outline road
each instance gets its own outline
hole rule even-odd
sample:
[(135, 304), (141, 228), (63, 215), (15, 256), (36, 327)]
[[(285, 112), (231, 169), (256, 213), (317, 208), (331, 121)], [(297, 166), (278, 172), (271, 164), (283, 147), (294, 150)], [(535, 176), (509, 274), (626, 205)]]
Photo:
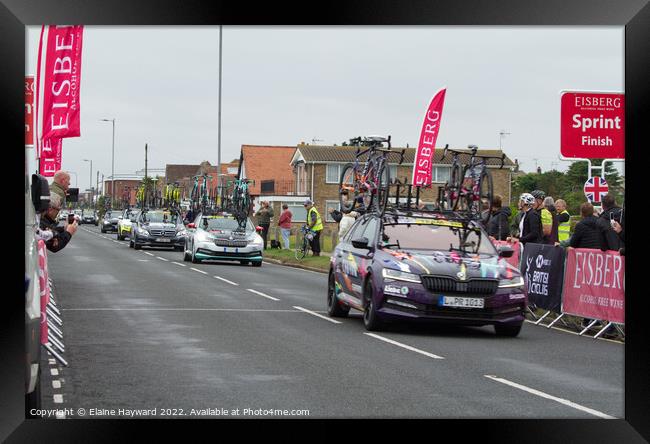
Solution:
[(111, 233), (101, 234), (96, 226), (82, 225), (66, 249), (48, 256), (50, 275), (62, 317), (68, 367), (50, 364), (44, 355), (45, 373), (43, 407), (65, 409), (65, 416), (77, 418), (82, 408), (87, 418), (139, 415), (165, 417), (209, 416), (343, 418), (624, 418), (624, 345), (606, 340), (598, 340), (526, 323), (518, 338), (498, 338), (491, 328), (393, 325), (386, 331), (371, 335), (363, 327), (360, 312), (335, 321), (326, 315), (326, 274), (266, 263), (260, 268), (223, 263), (191, 264), (182, 260), (182, 252), (163, 250), (133, 250)]

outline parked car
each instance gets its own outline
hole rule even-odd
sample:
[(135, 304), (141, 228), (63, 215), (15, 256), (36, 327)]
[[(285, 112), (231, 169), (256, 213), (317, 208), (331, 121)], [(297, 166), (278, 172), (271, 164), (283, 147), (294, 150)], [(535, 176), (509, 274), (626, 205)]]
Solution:
[(374, 214), (367, 214), (359, 218), (340, 242), (332, 255), (327, 294), (328, 314), (333, 317), (346, 317), (351, 308), (362, 311), (364, 324), (367, 330), (380, 330), (387, 320), (435, 321), (474, 326), (493, 325), (497, 335), (517, 336), (521, 329), (527, 304), (523, 278), (518, 270), (504, 260), (514, 252), (508, 247), (495, 248), (480, 225), (463, 218), (447, 218), (441, 213), (427, 212), (410, 215), (398, 212), (380, 217)]
[(118, 221), (117, 228), (117, 240), (123, 240), (127, 237), (131, 238), (132, 234), (132, 225), (136, 222), (141, 210), (132, 208), (128, 208), (123, 211), (122, 216)]
[(207, 215), (199, 214), (194, 223), (187, 224), (188, 232), (184, 246), (184, 260), (198, 263), (204, 260), (221, 260), (238, 261), (245, 266), (250, 263), (257, 267), (262, 265), (263, 238), (257, 233), (259, 227), (255, 227), (249, 217), (244, 231), (240, 231), (238, 221), (232, 216), (228, 214)]
[(129, 246), (135, 249), (140, 249), (144, 246), (151, 247), (172, 247), (177, 250), (182, 251), (185, 242), (186, 230), (179, 212), (161, 209), (159, 210), (142, 210), (138, 216), (135, 223), (132, 224), (132, 237), (131, 235)]
[(122, 217), (120, 210), (108, 210), (104, 215), (101, 225), (100, 229), (103, 234), (109, 231), (113, 231), (117, 232), (117, 226), (118, 220)]

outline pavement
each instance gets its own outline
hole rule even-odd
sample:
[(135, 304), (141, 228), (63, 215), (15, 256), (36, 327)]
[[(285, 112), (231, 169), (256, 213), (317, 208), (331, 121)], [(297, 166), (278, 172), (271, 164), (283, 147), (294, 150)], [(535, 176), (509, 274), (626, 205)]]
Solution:
[(46, 362), (57, 374), (45, 374), (43, 408), (65, 408), (66, 418), (157, 417), (438, 418), (624, 418), (624, 345), (610, 341), (598, 340), (526, 323), (518, 338), (497, 338), (492, 328), (397, 324), (378, 334), (365, 331), (360, 313), (352, 311), (348, 318), (332, 319), (326, 315), (326, 275), (265, 262), (260, 269), (227, 262), (194, 264), (184, 262), (181, 251), (143, 249), (136, 251), (128, 247), (128, 241), (116, 241), (116, 234), (101, 234), (95, 226), (82, 226), (64, 251), (48, 255), (50, 276), (62, 316), (68, 368)]

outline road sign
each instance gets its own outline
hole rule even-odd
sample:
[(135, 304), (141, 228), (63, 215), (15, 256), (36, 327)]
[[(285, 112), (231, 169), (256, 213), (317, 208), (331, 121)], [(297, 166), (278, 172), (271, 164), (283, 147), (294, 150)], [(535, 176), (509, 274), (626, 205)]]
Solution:
[(584, 187), (584, 193), (588, 200), (592, 203), (600, 203), (602, 199), (608, 192), (608, 187), (607, 183), (605, 179), (597, 176), (594, 176), (586, 181)]
[(599, 92), (563, 91), (561, 98), (561, 152), (564, 157), (574, 158), (601, 159), (625, 159), (625, 99), (624, 94)]

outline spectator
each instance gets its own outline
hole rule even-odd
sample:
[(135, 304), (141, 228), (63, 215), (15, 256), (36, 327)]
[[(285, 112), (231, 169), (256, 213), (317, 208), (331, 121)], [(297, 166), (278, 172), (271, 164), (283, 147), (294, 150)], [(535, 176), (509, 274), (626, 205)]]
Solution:
[(606, 221), (609, 226), (613, 227), (613, 220), (619, 224), (621, 231), (617, 232), (611, 229), (606, 231), (606, 235), (609, 249), (618, 251), (624, 247), (624, 217), (623, 209), (616, 204), (615, 196), (608, 194), (602, 199), (602, 213), (600, 214), (600, 218)]
[(54, 174), (52, 185), (51, 183), (50, 188), (50, 194), (54, 193), (58, 195), (62, 198), (61, 205), (62, 207), (66, 205), (66, 195), (69, 188), (70, 182), (70, 174), (64, 171), (60, 170)]
[(270, 225), (271, 219), (273, 216), (273, 210), (270, 206), (268, 201), (261, 201), (261, 208), (254, 214), (258, 219), (258, 224), (262, 229), (262, 236), (264, 245), (263, 249), (266, 249), (268, 233)]
[(522, 244), (531, 243), (542, 243), (542, 230), (540, 216), (538, 212), (534, 210), (535, 203), (535, 199), (530, 193), (523, 193), (520, 198), (522, 202), (522, 209), (524, 213), (519, 224), (519, 229), (520, 237), (512, 236), (507, 239), (509, 241), (514, 241), (519, 240)]
[(59, 212), (62, 206), (62, 198), (55, 192), (50, 194), (50, 204), (48, 209), (41, 214), (40, 221), (40, 231), (51, 231), (53, 234), (51, 238), (45, 242), (47, 249), (53, 252), (58, 252), (66, 246), (76, 232), (78, 225), (76, 219), (72, 224), (68, 224), (64, 227), (58, 225), (57, 218)]
[(517, 204), (518, 213), (516, 214), (510, 227), (510, 232), (511, 236), (516, 237), (520, 237), (519, 226), (522, 218), (525, 213), (523, 210), (523, 202), (520, 197)]
[(562, 242), (568, 240), (570, 236), (570, 215), (566, 208), (566, 203), (563, 199), (559, 199), (555, 201), (555, 206), (557, 211), (558, 231), (558, 242)]
[(352, 212), (343, 215), (339, 227), (338, 240), (342, 239), (349, 230), (354, 223), (359, 214), (355, 211), (351, 211)]
[(481, 223), (483, 227), (487, 229), (487, 225), (491, 216), (490, 209), (490, 204), (488, 200), (486, 199), (481, 199), (480, 224)]
[(498, 195), (495, 195), (492, 203), (492, 213), (489, 218), (487, 225), (487, 232), (490, 237), (500, 241), (507, 239), (509, 232), (508, 220), (511, 214), (511, 210), (510, 207), (502, 207), (502, 197)]
[(323, 229), (323, 225), (321, 217), (319, 213), (315, 207), (313, 201), (308, 199), (304, 202), (304, 206), (307, 211), (307, 224), (308, 228), (314, 232), (314, 236), (311, 242), (311, 246), (314, 256), (320, 256), (320, 234)]
[[(554, 199), (550, 196), (546, 196), (543, 202), (542, 216), (543, 234), (544, 232), (543, 243), (547, 244), (554, 245), (558, 242), (558, 222), (557, 211), (554, 203)], [(551, 223), (548, 224), (549, 218)]]
[(613, 231), (617, 233), (619, 237), (620, 242), (620, 246), (619, 250), (618, 250), (621, 255), (625, 255), (625, 251), (624, 242), (625, 244), (624, 232), (621, 224), (615, 220), (612, 220), (611, 224), (612, 226)]
[(605, 221), (594, 216), (594, 208), (591, 203), (585, 202), (580, 207), (582, 220), (576, 224), (574, 232), (569, 241), (570, 247), (575, 248), (599, 249), (603, 251), (607, 251), (608, 247), (605, 231), (611, 229)]
[(283, 211), (279, 217), (278, 226), (280, 227), (284, 246), (284, 249), (289, 249), (290, 247), (289, 239), (292, 220), (292, 212), (288, 208), (288, 204), (283, 204), (282, 207)]
[(343, 216), (343, 214), (342, 212), (331, 207), (329, 207), (328, 210), (328, 212), (332, 218), (336, 223), (340, 223)]

